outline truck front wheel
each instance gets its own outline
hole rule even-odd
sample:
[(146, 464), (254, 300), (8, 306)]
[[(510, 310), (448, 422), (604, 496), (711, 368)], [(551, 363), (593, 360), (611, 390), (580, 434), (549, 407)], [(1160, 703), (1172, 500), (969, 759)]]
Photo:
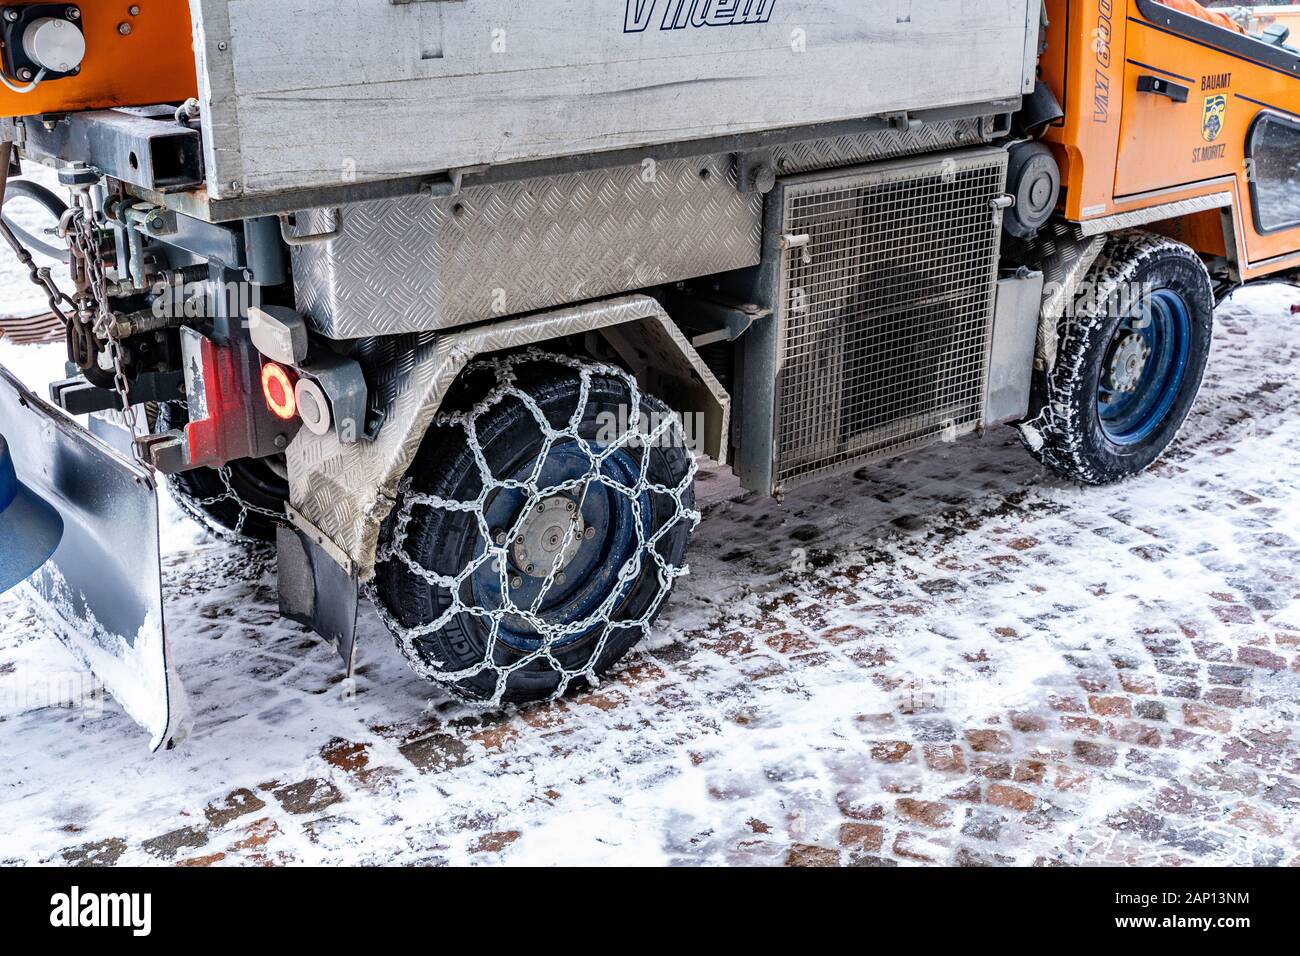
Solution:
[(1212, 340), (1214, 297), (1210, 276), (1194, 250), (1162, 236), (1134, 232), (1118, 234), (1110, 240), (1061, 324), (1056, 366), (1036, 383), (1034, 407), (1021, 429), (1022, 440), (1032, 454), (1063, 477), (1096, 486), (1136, 475), (1157, 460), (1175, 439), (1199, 393)]
[(533, 701), (561, 694), (574, 683), (593, 683), (643, 637), (684, 568), (688, 538), (699, 519), (694, 500), (695, 463), (678, 419), (620, 369), (557, 356), (524, 353), (476, 362), (462, 375), (424, 441), (380, 537), (375, 601), (397, 644), (416, 671), (465, 699), (495, 704)]

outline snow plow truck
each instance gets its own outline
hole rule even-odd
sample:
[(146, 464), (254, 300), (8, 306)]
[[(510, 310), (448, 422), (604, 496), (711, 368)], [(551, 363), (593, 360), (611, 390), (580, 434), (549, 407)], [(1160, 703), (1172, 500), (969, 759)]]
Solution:
[[(159, 748), (183, 739), (189, 721), (167, 639), (159, 564), (158, 489), (219, 533), (274, 543), (282, 615), (309, 626), (353, 668), (359, 608), (375, 608), (413, 669), (464, 699), (491, 705), (537, 701), (595, 681), (645, 636), (687, 565), (698, 459), (731, 468), (744, 488), (771, 496), (873, 461), (1016, 423), (1027, 451), (1065, 478), (1096, 486), (1136, 475), (1163, 455), (1195, 402), (1207, 363), (1215, 304), (1247, 281), (1294, 281), (1300, 268), (1300, 33), (1300, 6), (1237, 7), (1176, 0), (86, 0), (0, 5), (0, 230), (67, 337), (67, 376), (38, 393), (0, 367), (0, 588), (20, 587)], [(33, 163), (55, 168), (64, 196), (21, 177)], [(8, 213), (16, 197), (40, 207), (43, 229)]]

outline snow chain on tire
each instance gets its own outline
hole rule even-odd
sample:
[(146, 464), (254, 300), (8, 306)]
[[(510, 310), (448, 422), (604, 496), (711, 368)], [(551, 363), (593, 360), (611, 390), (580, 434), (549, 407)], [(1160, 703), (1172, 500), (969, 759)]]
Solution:
[(1095, 427), (1089, 417), (1095, 417), (1095, 398), (1085, 385), (1095, 371), (1093, 365), (1100, 336), (1116, 316), (1133, 307), (1139, 295), (1137, 277), (1180, 269), (1188, 291), (1194, 291), (1210, 325), (1214, 306), (1212, 280), (1203, 262), (1190, 248), (1168, 237), (1138, 230), (1113, 235), (1061, 320), (1056, 366), (1037, 380), (1030, 416), (1018, 427), (1022, 443), (1035, 458), (1063, 477), (1095, 486), (1128, 477), (1149, 466), (1174, 440), (1199, 387), (1209, 346), (1207, 330), (1189, 373), (1188, 394), (1180, 399), (1172, 426), (1159, 434), (1160, 444), (1127, 452), (1132, 460), (1127, 463), (1098, 451)]
[[(194, 494), (181, 483), (180, 476), (168, 474), (167, 481), (172, 497), (182, 511), (216, 537), (223, 540), (259, 541), (260, 537), (246, 532), (245, 527), (250, 517), (255, 515), (269, 521), (273, 527), (287, 523), (284, 512), (266, 508), (246, 500), (233, 485), (231, 466), (229, 464), (207, 470), (219, 479), (222, 489), (220, 493), (201, 497)], [(227, 526), (214, 517), (212, 508), (227, 502), (231, 503), (238, 514), (232, 526)], [(165, 404), (180, 410), (188, 416), (188, 404), (183, 400), (176, 400)]]
[[(239, 495), (231, 484), (231, 468), (227, 465), (214, 469), (223, 484), (224, 491), (220, 494), (200, 499), (191, 498), (182, 494), (176, 496), (182, 508), (212, 533), (221, 538), (234, 537), (242, 539), (246, 537), (244, 527), (250, 515), (258, 515), (277, 525), (286, 523), (284, 512), (277, 512), (252, 504)], [(206, 509), (226, 501), (232, 502), (239, 511), (234, 528), (228, 528), (213, 520)]]
[[(694, 480), (698, 464), (689, 450), (686, 476), (673, 488), (654, 483), (647, 477), (652, 450), (666, 439), (687, 448), (680, 421), (670, 413), (657, 422), (644, 422), (641, 392), (634, 378), (620, 368), (532, 350), (514, 355), (475, 361), (464, 372), (489, 371), (496, 379), (488, 394), (466, 411), (440, 414), (434, 424), (462, 429), (482, 483), (477, 497), (471, 501), (450, 500), (412, 490), (409, 476), (402, 484), (398, 510), (392, 516), (392, 532), (377, 552), (377, 563), (400, 562), (409, 573), (450, 596), (450, 604), (430, 622), (412, 628), (401, 625), (370, 586), (369, 595), (412, 668), (424, 678), (443, 685), (454, 685), (487, 672), (493, 673), (495, 690), (490, 698), (475, 702), (491, 707), (501, 706), (512, 673), (544, 660), (560, 679), (551, 699), (562, 697), (574, 680), (584, 678), (594, 686), (598, 683), (597, 665), (614, 632), (639, 629), (643, 638), (678, 577), (688, 574), (688, 566), (669, 563), (655, 545), (685, 520), (693, 532), (701, 518), (700, 512), (683, 501)], [(515, 605), (509, 580), (508, 550), (528, 514), (544, 500), (567, 491), (580, 494), (578, 512), (591, 484), (598, 483), (631, 500), (638, 546), (618, 571), (618, 584), (589, 615), (564, 625), (546, 621), (537, 611), (556, 580), (560, 557), (574, 539), (571, 525), (534, 601), (528, 607)], [(416, 507), (473, 515), (485, 548), (454, 576), (434, 573), (413, 559), (406, 548), (409, 525)], [(542, 434), (544, 443), (527, 480), (504, 480), (494, 477), (478, 438), (478, 423), (485, 414), (508, 398), (522, 403)], [(549, 362), (572, 370), (580, 380), (579, 400), (565, 428), (554, 429), (535, 400), (516, 382), (516, 369), (524, 363)], [(487, 623), (488, 635), (482, 659), (470, 667), (449, 671), (421, 654), (415, 642), (441, 630), (459, 615), (469, 615)], [(620, 380), (629, 391), (631, 415), (616, 439), (598, 448), (579, 434), (593, 377), (597, 375)], [(578, 445), (591, 464), (586, 476), (539, 488), (539, 478), (549, 454), (560, 442)], [(613, 620), (624, 587), (640, 578), (647, 554), (656, 564), (658, 590), (643, 613), (634, 619)], [(502, 625), (507, 616), (523, 621), (540, 636), (540, 646), (504, 667), (494, 661)], [(486, 504), (494, 493), (508, 489), (525, 493), (526, 503), (502, 542), (494, 540), (486, 518)], [(465, 601), (468, 580), (487, 564), (499, 584), (500, 607), (492, 608)], [(638, 481), (629, 487), (602, 473), (604, 460), (620, 450), (633, 454), (641, 449)], [(581, 666), (566, 668), (555, 653), (558, 644), (598, 628), (601, 632)], [(646, 537), (640, 499), (646, 492), (672, 500), (674, 514)]]

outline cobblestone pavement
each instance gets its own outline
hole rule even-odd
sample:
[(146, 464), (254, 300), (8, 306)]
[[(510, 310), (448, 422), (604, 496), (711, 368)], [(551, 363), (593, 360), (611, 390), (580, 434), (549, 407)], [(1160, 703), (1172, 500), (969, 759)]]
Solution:
[[(1007, 431), (878, 465), (775, 501), (740, 495), (718, 474), (702, 483), (709, 509), (694, 546), (691, 570), (650, 645), (604, 686), (547, 706), (484, 714), (454, 704), (407, 672), (383, 630), (367, 615), (356, 684), (341, 683), (333, 652), (275, 615), (273, 556), (201, 541), (175, 526), (165, 579), (173, 644), (196, 709), (196, 733), (180, 750), (149, 757), (142, 735), (110, 700), (10, 710), (0, 722), (0, 799), (5, 817), (0, 862), (213, 864), (551, 862), (834, 865), (1300, 864), (1300, 390), (1294, 290), (1248, 290), (1223, 309), (1204, 398), (1169, 459), (1139, 480), (1109, 489), (1080, 489), (1044, 475)], [(61, 649), (14, 600), (0, 601), (0, 678), (66, 680), (71, 666)]]

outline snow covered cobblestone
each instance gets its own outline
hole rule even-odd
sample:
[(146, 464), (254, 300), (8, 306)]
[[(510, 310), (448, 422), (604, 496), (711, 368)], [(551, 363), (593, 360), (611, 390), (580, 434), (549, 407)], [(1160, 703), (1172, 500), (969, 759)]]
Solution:
[[(1114, 488), (1080, 489), (1045, 475), (1008, 430), (875, 466), (792, 494), (782, 503), (740, 494), (718, 474), (700, 484), (705, 513), (684, 578), (651, 643), (601, 687), (543, 707), (485, 713), (454, 703), (410, 673), (370, 609), (365, 610), (358, 676), (344, 683), (333, 651), (276, 614), (274, 555), (203, 540), (169, 508), (164, 586), (173, 647), (195, 708), (195, 733), (180, 749), (150, 757), (142, 735), (111, 699), (48, 707), (38, 691), (77, 676), (70, 657), (14, 598), (0, 599), (1, 762), (0, 862), (231, 864), (514, 862), (837, 864), (1300, 864), (1300, 381), (1295, 289), (1248, 289), (1223, 308), (1204, 396), (1171, 456), (1144, 477)], [(7, 365), (38, 353), (0, 346)]]

